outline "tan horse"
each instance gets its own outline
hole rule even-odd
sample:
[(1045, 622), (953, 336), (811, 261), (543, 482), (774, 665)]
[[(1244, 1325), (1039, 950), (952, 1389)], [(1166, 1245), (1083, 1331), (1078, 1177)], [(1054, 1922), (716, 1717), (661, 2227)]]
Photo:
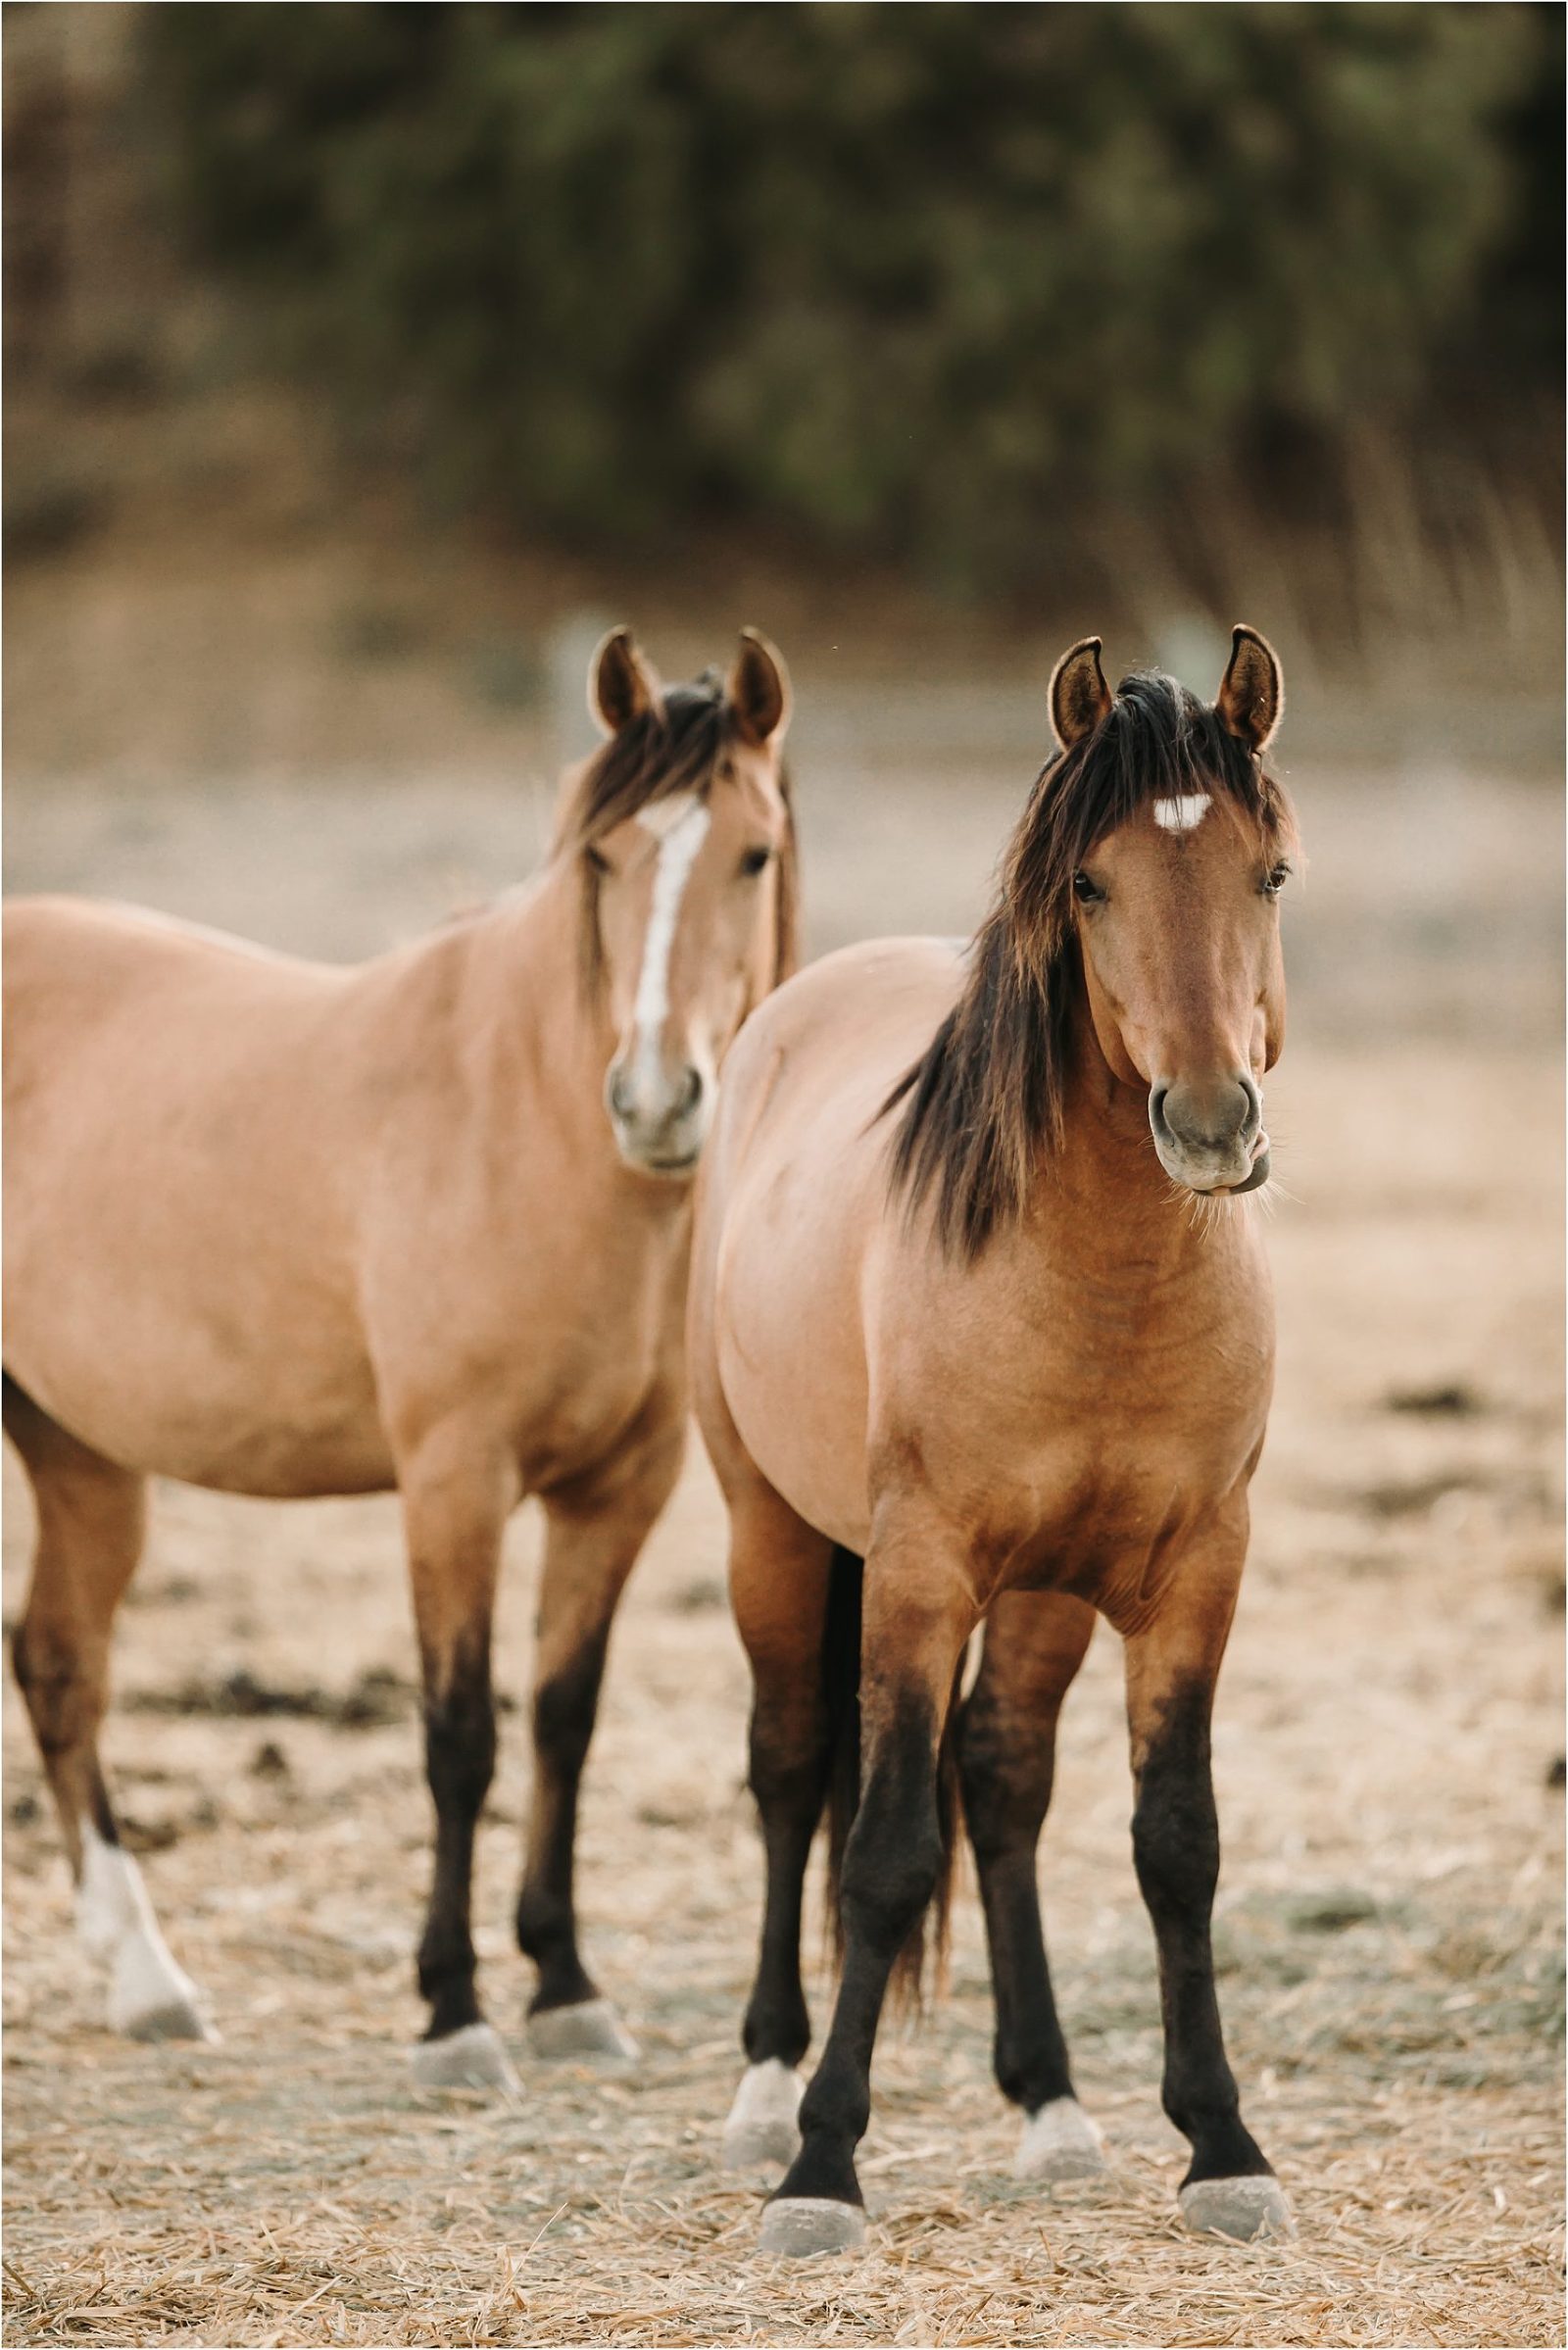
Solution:
[(516, 1934), (540, 1970), (529, 2032), (543, 2051), (631, 2046), (578, 1958), (571, 1881), (578, 1787), (618, 1593), (678, 1473), (684, 1427), (683, 1327), (692, 1174), (713, 1111), (716, 1068), (744, 1016), (794, 963), (795, 849), (780, 754), (789, 706), (782, 663), (748, 630), (728, 679), (664, 692), (623, 629), (595, 655), (589, 700), (609, 742), (565, 782), (554, 855), (535, 882), (488, 910), (356, 969), (314, 966), (143, 913), (60, 900), (17, 903), (6, 921), (5, 1419), (33, 1483), (40, 1534), (15, 1662), (61, 1815), (86, 1942), (110, 1967), (112, 2025), (139, 2036), (202, 2033), (201, 2002), (164, 1944), (135, 1865), (120, 1846), (96, 1753), (112, 1617), (141, 1550), (145, 1476), (277, 1497), (400, 1490), (424, 1684), (427, 1768), (436, 1813), (435, 1874), (417, 1970), (431, 2017), (415, 2065), (422, 2081), (514, 2085), (501, 2041), (479, 2015), (468, 1912), (473, 1835), (494, 1763), (490, 1634), (502, 1529), (522, 1495), (539, 1494), (548, 1520), (534, 1698), (535, 1780)]
[[(1167, 2111), (1194, 2148), (1181, 2201), (1194, 2226), (1243, 2235), (1290, 2224), (1284, 2196), (1241, 2119), (1215, 2000), (1208, 1930), (1219, 1852), (1209, 1771), (1210, 1705), (1248, 1544), (1248, 1486), (1262, 1444), (1272, 1378), (1272, 1307), (1264, 1255), (1249, 1193), (1268, 1177), (1260, 1084), (1281, 1049), (1285, 999), (1276, 904), (1294, 832), (1286, 801), (1259, 764), (1282, 709), (1278, 664), (1261, 637), (1240, 628), (1215, 709), (1161, 675), (1129, 676), (1111, 697), (1092, 639), (1065, 655), (1051, 687), (1058, 742), (1011, 842), (996, 906), (967, 956), (933, 942), (885, 940), (825, 958), (764, 1005), (738, 1043), (699, 1188), (691, 1319), (693, 1395), (730, 1511), (732, 1594), (756, 1683), (751, 1754), (768, 1870), (760, 1958), (743, 2037), (750, 2062), (725, 2132), (728, 2159), (790, 2164), (762, 2224), (765, 2248), (812, 2252), (857, 2243), (865, 2226), (854, 2151), (867, 2124), (872, 2046), (889, 1980), (945, 1870), (942, 1756), (954, 1748), (987, 1918), (998, 2014), (996, 2074), (1025, 2116), (1018, 2170), (1047, 2179), (1100, 2168), (1099, 2134), (1075, 2100), (1042, 1944), (1034, 1851), (1050, 1795), (1056, 1713), (1101, 1613), (1123, 1636), (1136, 1800), (1133, 1852), (1159, 1947)], [(802, 1876), (845, 1728), (863, 1741), (838, 1892), (845, 1951), (831, 2032), (803, 2104), (797, 2068), (810, 2037), (798, 1966)], [(985, 1623), (982, 1663), (966, 1699), (956, 1681), (972, 1632)]]

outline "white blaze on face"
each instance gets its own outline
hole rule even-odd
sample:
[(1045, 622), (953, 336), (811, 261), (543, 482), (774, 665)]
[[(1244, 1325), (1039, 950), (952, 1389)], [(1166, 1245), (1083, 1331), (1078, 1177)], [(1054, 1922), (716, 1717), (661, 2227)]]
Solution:
[(654, 1077), (658, 1074), (662, 1034), (669, 1009), (669, 971), (682, 897), (710, 823), (710, 809), (694, 795), (687, 792), (659, 801), (640, 811), (637, 821), (660, 841), (640, 973), (633, 1007), (637, 1061)]
[(1210, 795), (1203, 793), (1157, 799), (1152, 803), (1155, 823), (1167, 831), (1179, 834), (1194, 830), (1200, 823), (1210, 805)]
[(175, 1962), (165, 1941), (134, 1858), (100, 1836), (89, 1820), (81, 1825), (82, 1870), (76, 1900), (76, 1929), (85, 1951), (110, 1969), (109, 2022), (113, 2030), (133, 2034), (175, 2031), (180, 2037), (203, 2035), (194, 1984)]

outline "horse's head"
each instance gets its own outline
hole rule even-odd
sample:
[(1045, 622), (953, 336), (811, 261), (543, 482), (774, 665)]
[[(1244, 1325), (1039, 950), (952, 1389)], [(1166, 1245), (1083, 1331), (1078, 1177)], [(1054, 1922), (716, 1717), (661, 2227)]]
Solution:
[(609, 739), (574, 787), (574, 840), (582, 874), (587, 979), (604, 1004), (615, 1042), (605, 1079), (605, 1102), (621, 1156), (638, 1171), (675, 1178), (692, 1173), (712, 1117), (718, 1064), (748, 1010), (793, 967), (795, 945), (794, 833), (781, 751), (789, 714), (789, 686), (782, 660), (759, 631), (745, 630), (727, 679), (712, 670), (694, 685), (665, 690), (625, 628), (609, 634), (594, 656), (589, 680), (589, 710)]
[(1283, 688), (1277, 657), (1258, 633), (1240, 626), (1215, 704), (1204, 707), (1168, 678), (1134, 676), (1110, 694), (1100, 665), (1098, 639), (1086, 640), (1063, 657), (1052, 681), (1052, 716), (1066, 758), (1097, 734), (1108, 764), (1109, 828), (1083, 840), (1069, 877), (1088, 1004), (1100, 1049), (1115, 1077), (1148, 1087), (1150, 1123), (1158, 1158), (1174, 1182), (1203, 1194), (1251, 1192), (1269, 1177), (1269, 1144), (1262, 1122), (1261, 1081), (1283, 1049), (1285, 995), (1277, 902), (1295, 841), (1288, 806), (1258, 763), (1283, 712)]

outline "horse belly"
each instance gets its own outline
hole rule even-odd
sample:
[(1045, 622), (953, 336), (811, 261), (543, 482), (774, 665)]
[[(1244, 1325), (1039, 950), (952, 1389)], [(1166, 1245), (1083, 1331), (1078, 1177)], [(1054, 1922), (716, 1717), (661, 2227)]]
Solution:
[(131, 1469), (222, 1491), (275, 1496), (374, 1491), (394, 1481), (370, 1368), (351, 1330), (337, 1330), (305, 1313), (253, 1320), (211, 1294), (194, 1297), (176, 1275), (152, 1295), (139, 1281), (132, 1290), (114, 1267), (99, 1270), (79, 1255), (53, 1280), (44, 1272), (7, 1278), (5, 1358), (7, 1370), (44, 1410), (94, 1449)]
[(392, 1476), (353, 1285), (349, 1250), (305, 1150), (218, 1084), (203, 1100), (179, 1088), (116, 1084), (112, 1053), (82, 1049), (74, 1058), (68, 1085), (14, 1093), (7, 1124), (4, 1357), (7, 1370), (43, 1409), (95, 1449), (129, 1468), (221, 1490), (274, 1495), (375, 1490)]
[(726, 1404), (747, 1451), (761, 1473), (801, 1518), (839, 1544), (864, 1555), (869, 1526), (866, 1468), (867, 1388), (856, 1262), (848, 1230), (835, 1219), (809, 1214), (793, 1171), (785, 1166), (774, 1179), (773, 1197), (759, 1203), (741, 1197), (730, 1224), (735, 1244), (720, 1253), (716, 1322), (718, 1371)]

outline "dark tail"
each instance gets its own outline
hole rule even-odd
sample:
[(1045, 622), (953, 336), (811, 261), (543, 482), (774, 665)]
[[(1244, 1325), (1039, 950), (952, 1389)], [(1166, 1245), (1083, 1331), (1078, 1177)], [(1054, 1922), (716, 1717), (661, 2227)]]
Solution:
[[(843, 1547), (836, 1547), (831, 1565), (822, 1652), (823, 1684), (828, 1719), (831, 1758), (827, 1803), (829, 1832), (829, 1916), (835, 1958), (842, 1964), (844, 1941), (841, 1896), (843, 1859), (858, 1802), (860, 1771), (860, 1668), (862, 1559)], [(957, 1811), (956, 1710), (963, 1663), (960, 1658), (938, 1752), (937, 1802), (942, 1850), (938, 1878), (926, 1914), (917, 1920), (894, 1966), (889, 1994), (895, 2008), (922, 2009), (928, 1918), (932, 1923), (937, 1987), (945, 1988)]]

